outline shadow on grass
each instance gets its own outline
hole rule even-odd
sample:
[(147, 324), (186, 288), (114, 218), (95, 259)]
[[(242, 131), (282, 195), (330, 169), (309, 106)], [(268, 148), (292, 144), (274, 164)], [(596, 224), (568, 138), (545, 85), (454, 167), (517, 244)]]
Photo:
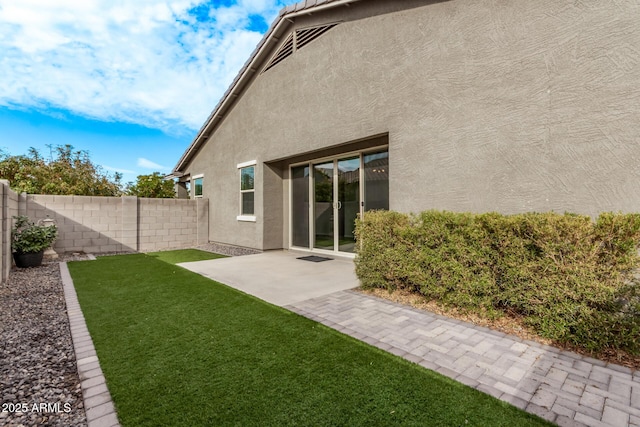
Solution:
[(170, 264), (175, 264), (185, 262), (190, 262), (208, 260), (221, 258), (225, 258), (227, 256), (196, 249), (183, 249), (181, 250), (164, 251), (147, 253), (146, 255), (152, 258), (157, 258), (157, 259)]

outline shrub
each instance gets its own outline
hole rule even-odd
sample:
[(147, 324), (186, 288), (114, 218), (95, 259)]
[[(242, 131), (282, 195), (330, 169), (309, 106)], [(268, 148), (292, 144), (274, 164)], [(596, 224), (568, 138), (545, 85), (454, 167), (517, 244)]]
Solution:
[(590, 217), (572, 214), (540, 213), (505, 215), (494, 213), (479, 214), (427, 211), (417, 215), (379, 211), (368, 212), (356, 224), (357, 247), (356, 272), (364, 288), (408, 289), (445, 304), (491, 317), (510, 314), (519, 316), (543, 337), (583, 347), (590, 350), (620, 349), (635, 354), (640, 353), (640, 288), (633, 279), (633, 273), (639, 267), (640, 215), (604, 213), (593, 222)]
[(29, 221), (29, 217), (21, 215), (22, 216), (14, 216), (15, 224), (12, 230), (12, 240), (11, 247), (13, 252), (18, 254), (35, 253), (43, 251), (51, 245), (55, 240), (57, 236), (57, 228), (55, 225), (47, 226), (38, 225)]

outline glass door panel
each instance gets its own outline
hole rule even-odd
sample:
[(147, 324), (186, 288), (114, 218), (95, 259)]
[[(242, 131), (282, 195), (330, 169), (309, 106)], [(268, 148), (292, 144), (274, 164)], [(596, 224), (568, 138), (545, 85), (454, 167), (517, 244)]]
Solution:
[(291, 245), (296, 247), (338, 252), (353, 253), (355, 248), (355, 237), (354, 233), (356, 216), (362, 211), (389, 209), (389, 157), (387, 149), (378, 151), (360, 154), (292, 167), (291, 172)]
[(364, 211), (375, 210), (389, 210), (389, 162), (388, 151), (385, 150), (380, 152), (363, 154), (364, 178)]
[(325, 163), (313, 165), (314, 171), (314, 248), (329, 250), (334, 250), (334, 186), (333, 182), (334, 166), (334, 162), (327, 162)]
[(336, 216), (338, 220), (337, 240), (338, 250), (342, 252), (354, 252), (355, 244), (355, 237), (354, 233), (355, 221), (360, 210), (360, 156), (337, 160), (338, 182), (338, 199), (336, 209)]
[(302, 166), (291, 168), (292, 191), (292, 205), (291, 209), (292, 233), (292, 245), (300, 247), (309, 248), (309, 217), (310, 213), (309, 208), (309, 165)]

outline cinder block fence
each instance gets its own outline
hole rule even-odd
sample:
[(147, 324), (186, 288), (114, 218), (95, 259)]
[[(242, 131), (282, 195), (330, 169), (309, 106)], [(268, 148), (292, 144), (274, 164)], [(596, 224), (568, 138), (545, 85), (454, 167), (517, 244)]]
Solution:
[(2, 227), (0, 234), (2, 242), (2, 281), (7, 281), (12, 263), (10, 244), (11, 229), (14, 215), (27, 215), (33, 222), (52, 217), (56, 222), (59, 230), (59, 236), (53, 248), (59, 253), (70, 252), (104, 253), (111, 252), (143, 252), (174, 248), (190, 247), (208, 242), (208, 199), (146, 199), (133, 196), (110, 197), (32, 195), (18, 195), (9, 188), (8, 182), (0, 180)]
[(11, 190), (10, 190), (8, 181), (4, 180), (0, 180), (0, 201), (1, 205), (0, 209), (1, 221), (2, 226), (0, 227), (1, 257), (2, 262), (0, 268), (0, 279), (3, 283), (7, 281), (12, 264), (11, 241), (11, 231), (13, 224), (12, 217), (19, 214), (19, 195)]

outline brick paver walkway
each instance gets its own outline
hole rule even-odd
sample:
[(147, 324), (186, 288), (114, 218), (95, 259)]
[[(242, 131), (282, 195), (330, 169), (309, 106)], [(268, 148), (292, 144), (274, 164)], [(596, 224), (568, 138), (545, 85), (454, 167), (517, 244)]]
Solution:
[(328, 295), (294, 304), (286, 308), (347, 334), (454, 379), (562, 426), (627, 426), (640, 427), (640, 371), (633, 372), (627, 368), (536, 343), (468, 323), (415, 309), (352, 291), (341, 291)]

